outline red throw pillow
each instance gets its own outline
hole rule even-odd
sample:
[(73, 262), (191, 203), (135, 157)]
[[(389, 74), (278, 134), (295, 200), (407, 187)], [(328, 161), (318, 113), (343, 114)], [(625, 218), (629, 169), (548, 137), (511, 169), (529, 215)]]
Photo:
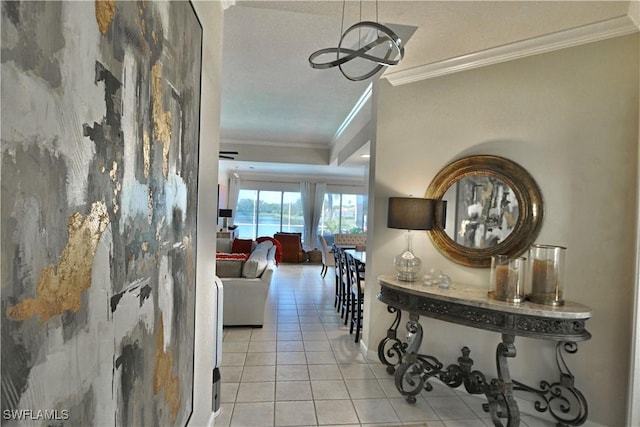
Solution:
[(224, 253), (216, 253), (216, 259), (227, 260), (239, 260), (246, 261), (249, 255), (244, 253), (230, 253), (232, 254)]
[(278, 266), (282, 259), (282, 251), (283, 253), (281, 242), (276, 239), (272, 237), (264, 236), (266, 237), (258, 237), (256, 240), (257, 244), (267, 240), (272, 241), (274, 245), (276, 247), (275, 258), (275, 262)]
[(253, 241), (249, 239), (239, 239), (237, 238), (233, 240), (231, 252), (234, 253), (244, 253), (249, 254), (251, 253)]

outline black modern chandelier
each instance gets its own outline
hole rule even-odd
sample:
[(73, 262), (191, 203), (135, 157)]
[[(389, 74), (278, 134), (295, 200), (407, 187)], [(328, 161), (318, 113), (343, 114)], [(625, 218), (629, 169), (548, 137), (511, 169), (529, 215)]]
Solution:
[[(378, 4), (376, 0), (376, 22), (370, 21), (361, 21), (351, 26), (344, 33), (345, 9), (346, 0), (343, 0), (341, 36), (337, 47), (320, 49), (309, 56), (309, 62), (313, 69), (329, 69), (337, 66), (343, 75), (351, 81), (359, 81), (368, 79), (377, 73), (384, 67), (397, 65), (404, 56), (404, 47), (402, 42), (395, 32), (388, 27), (377, 22), (378, 18)], [(348, 69), (347, 64), (352, 61), (361, 63), (366, 62), (365, 67), (361, 64), (359, 68)], [(322, 63), (318, 59), (322, 56), (335, 54), (335, 58)], [(357, 39), (354, 48), (344, 46)], [(360, 1), (360, 12), (362, 12), (362, 1)]]

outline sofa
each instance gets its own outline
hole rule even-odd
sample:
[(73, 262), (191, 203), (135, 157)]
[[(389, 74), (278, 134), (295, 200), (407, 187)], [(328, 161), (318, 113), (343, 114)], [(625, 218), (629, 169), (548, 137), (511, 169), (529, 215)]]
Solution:
[(292, 233), (280, 232), (274, 234), (274, 239), (278, 240), (282, 247), (282, 261), (289, 263), (300, 263), (306, 261), (307, 257), (306, 253), (302, 246), (302, 240), (301, 233)]
[(216, 274), (221, 280), (223, 284), (223, 326), (240, 326), (263, 327), (265, 308), (270, 286), (276, 267), (276, 247), (272, 241), (252, 242), (250, 253), (233, 253), (233, 239), (217, 239)]
[(351, 233), (339, 233), (334, 235), (334, 244), (339, 246), (346, 247), (356, 247), (362, 250), (366, 245), (366, 233), (359, 234)]

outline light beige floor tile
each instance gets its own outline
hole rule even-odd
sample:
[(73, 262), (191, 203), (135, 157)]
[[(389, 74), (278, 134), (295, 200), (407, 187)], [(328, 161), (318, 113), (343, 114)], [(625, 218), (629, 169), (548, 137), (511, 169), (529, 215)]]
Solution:
[(309, 373), (311, 380), (322, 380), (343, 379), (338, 365), (308, 365)]
[(402, 422), (415, 422), (422, 421), (439, 420), (438, 416), (431, 406), (422, 398), (418, 397), (416, 402), (413, 404), (408, 403), (405, 398), (401, 397), (389, 398), (389, 401)]
[(278, 313), (277, 313), (279, 317), (290, 316), (296, 316), (298, 315), (298, 311), (296, 307), (294, 305), (293, 307), (286, 309), (282, 308), (278, 308)]
[(332, 351), (329, 341), (325, 339), (321, 340), (304, 340), (304, 350), (308, 352), (313, 351)]
[(274, 401), (275, 382), (244, 382), (240, 384), (237, 394), (236, 403), (241, 402), (269, 402)]
[(249, 345), (249, 341), (223, 341), (222, 346), (223, 354), (230, 353), (238, 353), (247, 352)]
[(393, 379), (394, 377), (393, 373), (389, 374), (387, 371), (387, 366), (382, 364), (383, 363), (376, 362), (374, 363), (370, 363), (370, 367), (373, 371), (376, 378), (383, 379)]
[(307, 362), (309, 365), (316, 364), (330, 364), (337, 363), (334, 355), (332, 351), (307, 351), (306, 354)]
[(282, 341), (290, 340), (301, 341), (302, 337), (301, 332), (295, 331), (283, 331), (281, 332), (277, 332), (277, 340), (284, 340)]
[(431, 406), (442, 421), (453, 420), (460, 420), (477, 418), (471, 409), (465, 404), (463, 400), (456, 396), (450, 397), (446, 396), (434, 397), (426, 398), (427, 403)]
[(316, 340), (327, 340), (327, 336), (324, 330), (311, 331), (305, 330), (306, 331), (302, 331), (302, 336), (303, 340), (309, 340), (307, 341)]
[(308, 370), (307, 365), (278, 365), (276, 369), (276, 377), (277, 381), (298, 380), (309, 380), (309, 374)]
[(297, 323), (279, 323), (277, 327), (277, 330), (281, 332), (286, 332), (291, 331), (295, 332), (300, 331), (300, 325)]
[(245, 366), (241, 378), (241, 382), (256, 382), (275, 381), (275, 366)]
[(371, 369), (368, 364), (340, 364), (339, 367), (342, 373), (344, 379), (375, 379), (375, 375)]
[(242, 366), (232, 366), (226, 367), (222, 366), (220, 367), (221, 381), (222, 383), (229, 382), (240, 382), (242, 374), (243, 368)]
[(291, 426), (296, 427), (308, 425), (316, 425), (316, 415), (313, 401), (292, 401), (286, 402), (276, 402), (275, 409), (275, 426)]
[(386, 398), (386, 395), (378, 383), (377, 379), (345, 379), (345, 383), (352, 399)]
[(252, 353), (255, 352), (275, 352), (277, 347), (277, 341), (273, 340), (274, 341), (250, 341), (248, 348), (248, 352)]
[(316, 400), (315, 403), (317, 417), (319, 425), (358, 423), (359, 421), (358, 417), (351, 401), (352, 400)]
[(305, 354), (302, 350), (301, 352), (286, 351), (284, 352), (277, 352), (277, 365), (286, 365), (305, 364), (307, 363)]
[(314, 400), (325, 400), (348, 399), (350, 398), (345, 384), (343, 380), (313, 380), (311, 384)]
[(301, 324), (308, 323), (320, 323), (320, 316), (316, 314), (314, 315), (302, 314), (297, 317), (299, 317), (299, 321)]
[(229, 352), (227, 353), (223, 353), (222, 359), (220, 365), (221, 367), (234, 366), (243, 366), (246, 358), (246, 353), (233, 353)]
[(401, 393), (397, 389), (395, 385), (395, 381), (392, 376), (387, 379), (379, 379), (378, 377), (378, 382), (388, 398), (392, 399), (395, 398), (402, 397)]
[(248, 353), (245, 362), (245, 366), (276, 365), (276, 352), (261, 353), (257, 352), (251, 352), (253, 353)]
[(447, 420), (443, 422), (446, 427), (488, 427), (482, 420), (475, 418), (476, 419), (458, 420)]
[(280, 381), (276, 383), (276, 401), (288, 401), (311, 400), (313, 399), (311, 388), (311, 383), (308, 381)]
[(227, 427), (230, 425), (231, 417), (233, 412), (234, 404), (232, 403), (221, 403), (220, 408), (220, 414), (216, 417), (214, 422), (216, 427)]
[(235, 402), (239, 385), (239, 383), (230, 383), (232, 382), (226, 383), (222, 382), (220, 389), (220, 399), (221, 403), (231, 403)]
[(556, 425), (556, 423), (548, 420), (542, 419), (538, 417), (530, 415), (522, 414), (521, 419), (521, 427), (552, 427)]
[(278, 323), (281, 324), (286, 324), (291, 323), (298, 324), (299, 322), (298, 315), (296, 314), (292, 314), (294, 315), (278, 315)]
[(252, 333), (251, 340), (252, 342), (261, 341), (275, 341), (277, 336), (277, 333), (274, 325), (274, 330), (267, 330), (255, 331)]
[(300, 330), (304, 332), (307, 331), (324, 331), (324, 328), (322, 324), (318, 323), (301, 323), (300, 326)]
[(389, 401), (385, 398), (383, 399), (354, 399), (353, 404), (356, 410), (358, 416), (361, 423), (399, 423), (400, 421)]
[(277, 344), (277, 351), (280, 352), (300, 352), (304, 351), (304, 345), (302, 341), (278, 341)]
[(224, 334), (223, 341), (249, 341), (251, 336), (252, 328), (231, 328)]
[(254, 403), (235, 403), (230, 425), (231, 427), (268, 427), (274, 425), (274, 414), (275, 402), (258, 402)]

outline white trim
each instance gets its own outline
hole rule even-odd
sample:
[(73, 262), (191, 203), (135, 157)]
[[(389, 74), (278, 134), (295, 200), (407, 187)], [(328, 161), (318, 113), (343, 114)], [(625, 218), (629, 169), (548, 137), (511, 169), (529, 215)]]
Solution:
[(485, 66), (570, 47), (634, 33), (638, 31), (638, 27), (628, 15), (618, 17), (561, 31), (484, 50), (396, 72), (389, 71), (383, 75), (394, 87), (400, 85)]
[(358, 100), (350, 112), (346, 117), (343, 122), (339, 127), (334, 136), (332, 140), (332, 145), (338, 140), (340, 136), (358, 114), (363, 107), (370, 98), (372, 94), (372, 82), (367, 87), (365, 91)]
[(258, 140), (252, 140), (228, 138), (222, 137), (220, 143), (220, 149), (224, 151), (226, 146), (231, 145), (249, 145), (256, 146), (275, 147), (273, 146), (291, 148), (298, 148), (329, 149), (329, 144), (325, 141), (311, 142), (303, 143), (292, 141), (280, 141)]

